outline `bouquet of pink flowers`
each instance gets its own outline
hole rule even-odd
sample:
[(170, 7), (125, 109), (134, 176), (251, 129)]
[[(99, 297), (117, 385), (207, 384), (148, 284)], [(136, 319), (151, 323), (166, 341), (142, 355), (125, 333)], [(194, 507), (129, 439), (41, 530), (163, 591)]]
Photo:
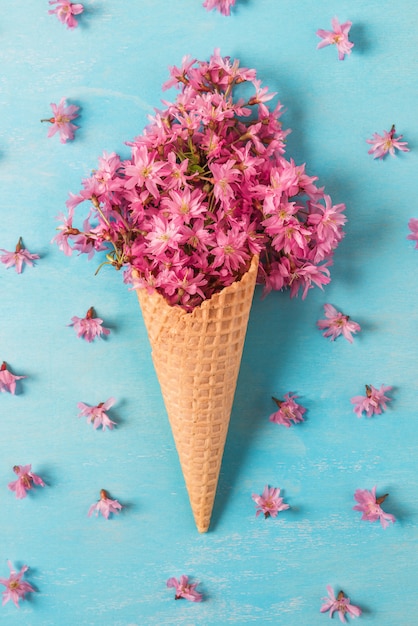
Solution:
[[(180, 305), (189, 311), (241, 277), (247, 271), (253, 255), (260, 255), (258, 282), (264, 283), (266, 292), (290, 287), (290, 295), (295, 296), (301, 288), (303, 298), (313, 285), (321, 286), (330, 282), (329, 268), (334, 250), (343, 236), (344, 204), (333, 206), (330, 197), (315, 185), (317, 177), (307, 176), (304, 166), (284, 157), (287, 130), (283, 130), (280, 120), (282, 106), (279, 102), (271, 112), (265, 104), (276, 96), (257, 79), (255, 70), (245, 68), (216, 51), (207, 63), (185, 57), (180, 68), (172, 67), (165, 88), (175, 86), (181, 89), (174, 102), (164, 102), (165, 108), (156, 112), (142, 134), (130, 142), (131, 158), (124, 160), (114, 153), (102, 155), (97, 170), (83, 181), (83, 189), (67, 201), (69, 211), (54, 239), (67, 255), (73, 250), (93, 256), (95, 252), (106, 250), (106, 262), (118, 269), (125, 268), (125, 281), (160, 292), (171, 305)], [(81, 227), (73, 225), (75, 207), (85, 201), (89, 202), (88, 213)]]

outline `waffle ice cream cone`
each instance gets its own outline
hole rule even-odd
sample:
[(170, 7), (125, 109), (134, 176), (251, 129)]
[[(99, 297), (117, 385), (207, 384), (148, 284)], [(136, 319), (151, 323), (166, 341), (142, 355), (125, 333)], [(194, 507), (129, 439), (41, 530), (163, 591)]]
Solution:
[(204, 302), (189, 314), (180, 307), (171, 307), (159, 293), (150, 294), (144, 289), (138, 289), (137, 293), (152, 349), (152, 356), (179, 457), (196, 525), (199, 532), (206, 532), (209, 527), (241, 359), (258, 268), (258, 258), (254, 257), (248, 271), (241, 279)]

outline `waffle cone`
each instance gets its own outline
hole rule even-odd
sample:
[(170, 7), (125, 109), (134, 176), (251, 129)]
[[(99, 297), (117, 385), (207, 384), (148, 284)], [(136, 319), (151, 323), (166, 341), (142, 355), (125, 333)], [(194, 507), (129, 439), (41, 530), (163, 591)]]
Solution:
[(170, 306), (159, 293), (150, 294), (144, 289), (138, 289), (137, 293), (152, 349), (152, 356), (182, 469), (196, 525), (199, 532), (206, 532), (209, 527), (231, 412), (257, 274), (258, 258), (254, 257), (248, 271), (241, 279), (204, 302), (189, 313), (178, 307)]

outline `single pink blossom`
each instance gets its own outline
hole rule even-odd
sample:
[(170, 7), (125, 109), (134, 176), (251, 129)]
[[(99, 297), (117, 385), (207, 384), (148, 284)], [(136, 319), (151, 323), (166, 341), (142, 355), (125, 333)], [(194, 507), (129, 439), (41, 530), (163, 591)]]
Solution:
[(81, 401), (76, 405), (80, 410), (79, 417), (87, 417), (87, 422), (92, 422), (96, 430), (100, 425), (104, 431), (106, 427), (113, 430), (113, 426), (117, 424), (109, 418), (106, 412), (115, 402), (115, 398), (111, 397), (106, 402), (102, 402), (95, 406), (89, 406)]
[(337, 610), (341, 622), (346, 624), (346, 616), (347, 614), (354, 618), (359, 617), (362, 613), (361, 609), (357, 606), (351, 604), (349, 598), (341, 590), (336, 597), (331, 586), (327, 585), (328, 597), (321, 598), (324, 603), (320, 610), (322, 612), (330, 611), (330, 617), (333, 617), (333, 613)]
[(182, 574), (178, 580), (174, 577), (169, 578), (166, 583), (167, 587), (173, 587), (175, 590), (175, 599), (177, 600), (183, 598), (192, 602), (202, 602), (202, 594), (196, 591), (195, 589), (199, 583), (188, 583), (188, 576)]
[(396, 130), (394, 124), (389, 131), (383, 131), (383, 135), (379, 135), (378, 133), (374, 133), (372, 138), (365, 141), (372, 146), (370, 150), (368, 150), (368, 154), (373, 154), (374, 159), (375, 158), (383, 159), (388, 153), (392, 156), (395, 156), (395, 149), (405, 152), (409, 151), (408, 144), (404, 141), (399, 141), (403, 138), (403, 134), (395, 137)]
[(89, 517), (95, 512), (97, 518), (100, 513), (107, 519), (109, 518), (110, 514), (118, 514), (123, 507), (117, 500), (110, 499), (107, 491), (103, 489), (100, 492), (100, 499), (89, 508), (88, 515)]
[(342, 24), (340, 24), (337, 18), (333, 18), (331, 22), (333, 30), (330, 31), (321, 29), (317, 30), (317, 35), (323, 40), (318, 44), (317, 49), (330, 45), (336, 45), (338, 53), (339, 60), (344, 60), (345, 55), (351, 54), (351, 48), (355, 45), (349, 41), (348, 37), (352, 22), (348, 21)]
[(0, 254), (0, 262), (6, 265), (6, 268), (15, 267), (17, 273), (21, 274), (24, 264), (28, 264), (29, 266), (33, 266), (33, 261), (40, 258), (39, 255), (30, 253), (23, 245), (22, 237), (20, 237), (13, 253), (3, 249), (0, 249), (0, 251), (4, 254)]
[(205, 0), (202, 5), (209, 11), (215, 9), (217, 9), (222, 15), (229, 16), (231, 7), (235, 5), (236, 0)]
[(16, 493), (16, 498), (21, 499), (27, 496), (27, 491), (32, 489), (34, 485), (45, 486), (45, 484), (41, 477), (32, 472), (30, 463), (29, 465), (24, 466), (14, 465), (13, 470), (18, 477), (16, 481), (13, 481), (8, 484), (8, 488)]
[(77, 336), (82, 338), (91, 343), (96, 337), (101, 337), (101, 335), (110, 335), (110, 330), (102, 326), (103, 322), (101, 318), (94, 317), (95, 313), (94, 308), (90, 307), (85, 317), (81, 318), (74, 316), (71, 319), (72, 323), (68, 326), (73, 326)]
[(270, 415), (269, 420), (275, 423), (290, 427), (292, 423), (304, 422), (303, 415), (306, 411), (304, 407), (296, 403), (294, 399), (299, 397), (296, 395), (291, 395), (290, 392), (284, 395), (285, 400), (279, 400), (273, 396), (274, 401), (277, 405), (279, 410)]
[(411, 218), (408, 223), (408, 226), (412, 233), (407, 236), (407, 239), (415, 241), (415, 248), (418, 249), (418, 219), (416, 218)]
[(282, 498), (280, 496), (280, 488), (271, 488), (267, 485), (266, 485), (261, 495), (256, 494), (252, 494), (252, 498), (257, 506), (256, 516), (263, 512), (265, 518), (272, 517), (277, 517), (278, 512), (291, 508), (288, 504), (284, 503)]
[(362, 515), (361, 519), (373, 522), (379, 520), (383, 528), (386, 528), (390, 522), (394, 523), (396, 520), (394, 516), (383, 511), (380, 505), (384, 502), (388, 495), (388, 494), (376, 498), (376, 486), (374, 486), (371, 491), (359, 489), (355, 491), (354, 498), (359, 504), (353, 507), (353, 510), (361, 511)]
[(337, 311), (331, 304), (325, 304), (324, 307), (325, 315), (327, 319), (319, 320), (317, 323), (318, 329), (325, 330), (324, 337), (329, 337), (332, 341), (342, 334), (351, 344), (354, 338), (351, 336), (362, 329), (359, 324), (351, 320), (349, 316)]
[(26, 378), (26, 376), (15, 376), (7, 369), (7, 365), (4, 360), (0, 367), (0, 392), (9, 392), (15, 395), (16, 385), (16, 381), (22, 379)]
[(371, 417), (374, 414), (381, 414), (387, 407), (386, 403), (392, 400), (391, 398), (386, 396), (385, 393), (392, 390), (392, 386), (387, 386), (381, 385), (379, 390), (372, 385), (365, 385), (366, 392), (366, 396), (356, 396), (351, 399), (351, 403), (355, 405), (354, 409), (353, 409), (359, 418), (361, 417), (363, 412), (365, 412), (367, 417)]
[(53, 117), (41, 120), (41, 122), (49, 122), (51, 125), (46, 136), (51, 137), (57, 132), (59, 132), (61, 143), (65, 143), (70, 140), (74, 140), (75, 132), (79, 127), (72, 123), (72, 120), (78, 117), (79, 106), (73, 105), (66, 105), (66, 101), (63, 97), (58, 105), (54, 103), (50, 103), (53, 113)]
[(37, 591), (27, 582), (22, 580), (25, 572), (29, 569), (27, 565), (23, 565), (18, 573), (14, 570), (10, 561), (7, 562), (10, 570), (10, 575), (8, 579), (0, 578), (0, 583), (6, 587), (6, 590), (2, 592), (3, 598), (2, 603), (3, 607), (8, 601), (12, 600), (19, 609), (19, 601), (24, 599), (26, 594)]
[(81, 14), (84, 10), (84, 6), (79, 3), (73, 3), (68, 0), (49, 0), (49, 5), (56, 5), (56, 7), (48, 11), (49, 14), (56, 14), (59, 21), (66, 25), (68, 29), (73, 29), (78, 26), (78, 23), (74, 16)]

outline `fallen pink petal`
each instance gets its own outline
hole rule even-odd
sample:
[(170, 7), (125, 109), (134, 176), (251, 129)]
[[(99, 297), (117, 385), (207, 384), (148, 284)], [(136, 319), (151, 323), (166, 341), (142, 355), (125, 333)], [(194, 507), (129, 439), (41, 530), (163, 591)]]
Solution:
[(14, 251), (8, 251), (4, 249), (0, 249), (0, 262), (5, 264), (6, 268), (15, 267), (16, 272), (20, 274), (22, 272), (24, 264), (26, 264), (30, 266), (34, 266), (34, 261), (40, 258), (39, 255), (31, 253), (24, 247), (23, 242), (21, 237), (20, 237)]
[(90, 307), (85, 317), (81, 318), (77, 316), (73, 316), (69, 325), (74, 327), (77, 337), (85, 339), (88, 342), (92, 342), (96, 338), (101, 338), (102, 336), (106, 336), (110, 334), (110, 330), (102, 326), (103, 322), (102, 318), (95, 317), (95, 312), (93, 307)]
[(97, 518), (100, 514), (107, 519), (109, 519), (110, 515), (119, 513), (123, 506), (115, 499), (111, 499), (108, 493), (104, 488), (100, 492), (100, 499), (89, 508), (88, 514), (89, 518), (94, 512)]
[(68, 29), (73, 29), (78, 26), (78, 22), (74, 16), (79, 15), (84, 11), (84, 6), (80, 3), (73, 3), (68, 0), (49, 0), (49, 4), (56, 7), (48, 11), (49, 14), (55, 14), (60, 22), (66, 25)]
[(41, 477), (33, 472), (30, 464), (24, 466), (14, 465), (13, 470), (18, 477), (17, 480), (13, 481), (8, 484), (8, 488), (15, 493), (17, 499), (22, 499), (26, 496), (28, 491), (32, 490), (35, 485), (44, 487), (45, 484)]
[(261, 495), (256, 494), (252, 494), (252, 498), (256, 504), (257, 508), (256, 516), (258, 516), (262, 513), (266, 519), (269, 517), (277, 517), (278, 513), (290, 508), (289, 504), (284, 503), (282, 498), (280, 496), (280, 488), (273, 488), (266, 485)]
[(395, 136), (396, 130), (394, 124), (389, 131), (383, 131), (383, 135), (379, 135), (378, 133), (374, 133), (372, 138), (365, 141), (372, 146), (367, 153), (373, 155), (373, 158), (383, 159), (388, 153), (392, 156), (396, 156), (395, 150), (406, 152), (410, 151), (406, 141), (399, 141), (404, 137), (401, 135)]
[(322, 598), (323, 604), (319, 612), (325, 612), (330, 611), (330, 615), (331, 619), (337, 610), (341, 623), (346, 623), (346, 616), (349, 615), (350, 617), (357, 618), (362, 614), (362, 610), (358, 606), (351, 604), (349, 597), (345, 596), (344, 592), (340, 591), (336, 597), (332, 588), (329, 584), (327, 587), (328, 597)]
[(107, 428), (112, 429), (117, 424), (109, 418), (106, 411), (112, 407), (116, 401), (115, 398), (111, 397), (106, 402), (102, 402), (95, 406), (90, 406), (82, 402), (78, 402), (77, 406), (80, 410), (79, 417), (87, 417), (87, 422), (92, 423), (95, 429), (99, 428), (101, 425), (103, 430)]
[(65, 143), (74, 139), (76, 130), (80, 128), (71, 122), (79, 116), (79, 107), (75, 105), (67, 105), (65, 98), (62, 98), (58, 105), (54, 103), (50, 104), (53, 114), (51, 118), (42, 119), (41, 122), (46, 122), (51, 124), (48, 130), (47, 136), (51, 137), (58, 132), (59, 134), (61, 143)]
[(182, 598), (188, 600), (192, 602), (201, 602), (203, 598), (201, 593), (197, 592), (195, 589), (199, 583), (189, 583), (188, 576), (182, 574), (179, 579), (172, 577), (168, 579), (166, 584), (168, 588), (175, 588), (175, 600), (182, 599)]
[(325, 319), (318, 320), (317, 324), (318, 328), (325, 331), (323, 334), (324, 337), (329, 337), (331, 341), (334, 341), (338, 336), (343, 335), (344, 338), (351, 343), (353, 342), (353, 335), (361, 330), (361, 328), (359, 324), (350, 319), (350, 317), (340, 312), (331, 304), (328, 303), (324, 305)]
[(279, 400), (274, 397), (272, 398), (278, 407), (277, 411), (270, 415), (269, 420), (275, 423), (282, 425), (289, 428), (293, 422), (294, 424), (305, 421), (304, 420), (303, 416), (306, 411), (306, 409), (294, 400), (299, 397), (297, 395), (293, 395), (289, 392), (284, 395), (284, 400)]
[(8, 392), (14, 395), (16, 391), (16, 381), (26, 378), (26, 376), (19, 376), (12, 374), (9, 370), (5, 361), (4, 360), (0, 367), (0, 392)]
[(7, 588), (2, 593), (3, 598), (2, 603), (3, 606), (11, 600), (19, 609), (19, 601), (24, 599), (26, 594), (36, 591), (31, 584), (26, 581), (22, 580), (23, 576), (29, 569), (27, 565), (22, 566), (19, 572), (15, 571), (10, 561), (8, 561), (10, 572), (9, 578), (0, 578), (0, 584), (4, 585)]
[(383, 528), (387, 528), (389, 522), (394, 523), (396, 520), (394, 516), (383, 511), (381, 504), (385, 501), (388, 496), (388, 493), (376, 498), (376, 486), (374, 486), (371, 491), (359, 489), (354, 493), (354, 499), (359, 503), (352, 509), (362, 512), (362, 520), (373, 522), (380, 521)]
[(350, 42), (348, 37), (352, 22), (348, 21), (342, 24), (340, 24), (337, 18), (333, 18), (331, 22), (333, 30), (318, 29), (316, 34), (323, 40), (317, 45), (317, 49), (319, 49), (329, 45), (336, 45), (339, 60), (344, 60), (345, 56), (351, 53), (351, 50), (354, 44)]
[(373, 385), (369, 385), (365, 385), (366, 394), (363, 396), (359, 395), (351, 398), (351, 403), (355, 405), (353, 410), (360, 419), (363, 413), (365, 413), (367, 417), (371, 417), (375, 414), (381, 414), (387, 407), (388, 402), (393, 400), (385, 394), (394, 388), (390, 386), (381, 385), (380, 389), (375, 388)]

